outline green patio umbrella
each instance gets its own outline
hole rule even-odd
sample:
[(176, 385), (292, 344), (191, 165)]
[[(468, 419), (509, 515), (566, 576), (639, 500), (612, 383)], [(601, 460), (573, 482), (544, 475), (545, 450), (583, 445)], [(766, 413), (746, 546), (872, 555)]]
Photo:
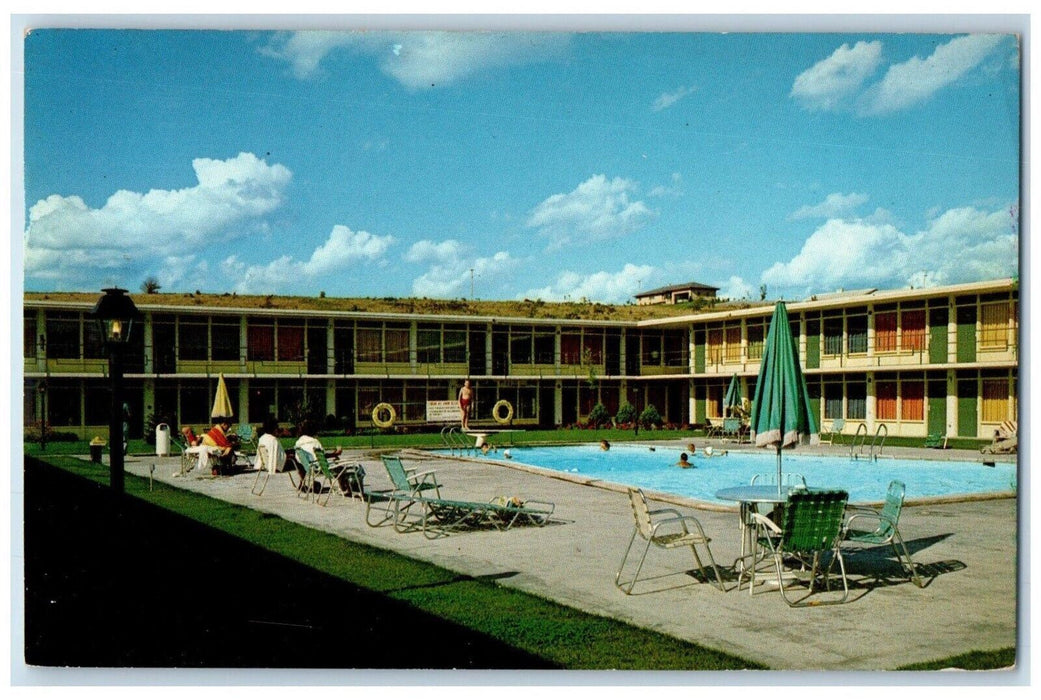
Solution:
[(807, 440), (812, 442), (819, 439), (819, 428), (816, 418), (811, 411), (808, 390), (798, 362), (796, 343), (791, 331), (786, 308), (783, 302), (778, 302), (771, 320), (763, 351), (750, 420), (750, 428), (756, 447), (775, 447), (777, 454), (778, 486), (782, 483), (781, 450)]
[(734, 374), (723, 399), (724, 409), (730, 409), (733, 416), (733, 409), (741, 406), (743, 397), (741, 391), (738, 375)]

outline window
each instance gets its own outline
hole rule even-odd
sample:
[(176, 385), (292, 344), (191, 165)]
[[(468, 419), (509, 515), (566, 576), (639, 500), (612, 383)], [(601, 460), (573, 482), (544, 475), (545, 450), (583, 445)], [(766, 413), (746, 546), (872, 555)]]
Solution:
[(982, 304), (980, 308), (981, 326), (980, 347), (990, 349), (1007, 349), (1007, 333), (1009, 314), (1009, 304), (1004, 302)]
[(179, 360), (202, 361), (208, 360), (208, 319), (204, 317), (189, 317), (178, 318), (178, 356)]
[(277, 408), (275, 402), (275, 388), (273, 383), (260, 380), (250, 380), (248, 419), (251, 423), (263, 422), (269, 415), (277, 417)]
[(357, 348), (357, 361), (362, 362), (372, 363), (382, 361), (382, 348), (381, 327), (359, 327), (356, 334)]
[(982, 385), (981, 418), (983, 422), (999, 422), (1008, 420), (1009, 384), (1007, 378), (999, 379), (983, 379)]
[(265, 319), (249, 319), (247, 329), (247, 360), (252, 361), (271, 361), (275, 360), (274, 337), (274, 328), (273, 321)]
[(388, 323), (385, 332), (385, 360), (389, 363), (409, 363), (409, 340), (410, 332), (408, 327), (394, 326)]
[(417, 330), (417, 362), (424, 364), (434, 364), (441, 362), (441, 333), (439, 327), (419, 327)]
[(847, 316), (848, 353), (853, 354), (861, 354), (866, 353), (868, 344), (867, 340), (868, 322), (865, 314)]
[(761, 359), (763, 351), (765, 334), (765, 327), (762, 322), (757, 320), (753, 322), (749, 322), (747, 326), (747, 355), (748, 359)]
[(662, 351), (662, 337), (660, 333), (644, 333), (642, 340), (642, 348), (641, 361), (643, 365), (652, 366), (662, 366), (662, 361), (661, 353)]
[(213, 361), (239, 361), (239, 339), (240, 325), (238, 319), (233, 318), (215, 317), (211, 321), (211, 352)]
[(36, 311), (23, 311), (23, 358), (34, 358), (36, 354), (37, 330)]
[(913, 381), (903, 381), (901, 384), (902, 403), (901, 408), (901, 419), (907, 421), (924, 421), (924, 381), (915, 380)]
[(598, 332), (594, 332), (586, 330), (583, 335), (583, 361), (590, 364), (601, 364), (603, 361), (603, 335)]
[(723, 386), (713, 385), (707, 387), (706, 418), (718, 418), (722, 416), (722, 399), (725, 391)]
[(722, 360), (723, 332), (722, 328), (714, 328), (708, 330), (707, 337), (706, 358), (709, 364), (720, 364)]
[(875, 314), (875, 352), (894, 352), (897, 348), (897, 314), (895, 311)]
[(741, 330), (740, 326), (729, 326), (725, 328), (725, 346), (724, 360), (727, 362), (739, 362), (741, 359)]
[(866, 417), (866, 383), (862, 380), (857, 381), (849, 381), (846, 385), (847, 401), (846, 418), (854, 420), (864, 420)]
[(532, 344), (533, 338), (533, 334), (530, 328), (526, 329), (520, 330), (515, 329), (511, 331), (510, 341), (511, 364), (532, 364), (533, 360), (533, 349)]
[(685, 367), (689, 365), (689, 345), (688, 334), (685, 332), (666, 332), (664, 339), (665, 346), (664, 351), (666, 365), (676, 367)]
[(278, 327), (277, 340), (277, 360), (282, 361), (292, 361), (296, 362), (304, 360), (304, 328), (302, 323), (280, 322)]
[(555, 363), (555, 353), (554, 349), (555, 343), (555, 336), (552, 331), (542, 330), (543, 331), (536, 330), (534, 338), (534, 361), (536, 364), (551, 365)]
[[(47, 419), (51, 426), (56, 429), (65, 426), (78, 426), (81, 422), (81, 394), (79, 384), (66, 385), (50, 382), (47, 393), (46, 403), (48, 412)], [(102, 424), (108, 423), (106, 419)]]
[(212, 404), (209, 392), (205, 384), (192, 383), (180, 386), (180, 402), (181, 420), (183, 424), (200, 426), (201, 430), (196, 430), (196, 435), (199, 435), (206, 430), (209, 423)]
[(465, 326), (461, 327), (455, 327), (445, 326), (443, 338), (443, 362), (448, 363), (465, 363), (467, 360), (467, 332)]
[(843, 321), (841, 317), (833, 317), (823, 319), (824, 349), (825, 355), (841, 355), (843, 346), (842, 340), (843, 330)]
[(581, 360), (581, 335), (577, 332), (566, 332), (561, 334), (561, 364), (580, 364)]
[(833, 382), (824, 385), (824, 418), (829, 419), (844, 418), (843, 409), (843, 387), (841, 383)]
[(926, 334), (926, 314), (925, 309), (919, 310), (906, 310), (902, 312), (901, 345), (902, 349), (913, 351), (924, 351)]
[(894, 381), (880, 381), (876, 383), (876, 417), (880, 420), (897, 420), (897, 383)]
[(72, 313), (56, 313), (48, 315), (46, 320), (47, 350), (47, 357), (57, 359), (80, 359), (79, 315)]
[[(105, 340), (97, 323), (92, 319), (86, 319), (83, 325), (83, 334), (84, 338), (83, 349), (83, 357), (90, 358), (98, 359), (107, 357), (107, 353), (105, 347)], [(137, 331), (130, 338), (141, 337)]]

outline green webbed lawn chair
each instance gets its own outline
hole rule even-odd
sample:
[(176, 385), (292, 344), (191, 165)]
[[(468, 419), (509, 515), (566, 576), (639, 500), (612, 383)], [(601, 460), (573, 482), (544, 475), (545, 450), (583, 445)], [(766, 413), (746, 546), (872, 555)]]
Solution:
[(328, 494), (323, 504), (320, 498), (326, 489), (320, 489), (316, 494), (316, 501), (321, 505), (327, 505), (333, 491), (345, 498), (364, 498), (364, 492), (363, 481), (365, 473), (360, 464), (330, 464), (323, 450), (315, 448), (314, 454), (318, 469), (329, 484)]
[(294, 451), (296, 463), (299, 467), (298, 474), (299, 481), (293, 481), (292, 476), (289, 478), (294, 485), (298, 496), (308, 498), (313, 500), (317, 500), (317, 493), (315, 493), (316, 476), (320, 468), (316, 460), (308, 451), (297, 447)]
[[(445, 536), (451, 531), (488, 526), (505, 531), (521, 521), (542, 526), (548, 521), (554, 510), (554, 504), (543, 501), (531, 501), (523, 502), (518, 499), (502, 497), (485, 502), (444, 499), (441, 494), (441, 487), (433, 470), (419, 472), (405, 467), (398, 456), (383, 455), (382, 459), (394, 488), (382, 493), (366, 493), (367, 508), (366, 523), (374, 527), (391, 521), (398, 532), (421, 530), (430, 539)], [(372, 507), (376, 501), (383, 501), (386, 505), (382, 510)], [(375, 511), (380, 511), (380, 518), (374, 521), (370, 515)]]
[(422, 508), (422, 513), (417, 522), (400, 529), (421, 529), (427, 538), (432, 539), (444, 536), (453, 531), (489, 527), (499, 530), (507, 530), (521, 521), (541, 527), (547, 523), (555, 508), (554, 503), (543, 501), (522, 501), (516, 498), (499, 497), (487, 502), (461, 501), (435, 497), (417, 496), (411, 501)]
[[(757, 527), (759, 546), (767, 549), (774, 559), (778, 587), (785, 602), (791, 607), (842, 603), (847, 600), (849, 591), (844, 562), (840, 548), (844, 515), (848, 498), (847, 491), (802, 490), (798, 489), (790, 493), (785, 505), (782, 527), (760, 513), (750, 514)], [(792, 600), (784, 581), (796, 576), (795, 572), (784, 572), (783, 563), (785, 558), (796, 558), (809, 570), (808, 591), (805, 596)], [(834, 600), (807, 600), (814, 594), (818, 576), (823, 576), (826, 590), (830, 590), (830, 574), (835, 561), (839, 562), (843, 591), (842, 598)], [(827, 567), (822, 566), (821, 555), (831, 555)], [(755, 585), (756, 571), (752, 570), (752, 587)]]
[(884, 504), (881, 510), (860, 506), (852, 506), (847, 509), (848, 518), (845, 522), (843, 536), (844, 541), (863, 545), (890, 546), (898, 561), (913, 583), (920, 588), (924, 586), (924, 582), (920, 576), (898, 529), (898, 523), (905, 495), (905, 483), (894, 479), (889, 485)]
[[(366, 523), (375, 528), (392, 520), (396, 529), (402, 532), (413, 528), (407, 525), (406, 520), (409, 511), (416, 503), (415, 499), (430, 489), (436, 498), (440, 498), (440, 487), (434, 470), (419, 471), (405, 467), (399, 456), (383, 455), (382, 460), (393, 487), (389, 491), (379, 492), (371, 491), (365, 492), (366, 510)], [(373, 520), (374, 511), (379, 516)], [(382, 505), (376, 506), (377, 501)]]

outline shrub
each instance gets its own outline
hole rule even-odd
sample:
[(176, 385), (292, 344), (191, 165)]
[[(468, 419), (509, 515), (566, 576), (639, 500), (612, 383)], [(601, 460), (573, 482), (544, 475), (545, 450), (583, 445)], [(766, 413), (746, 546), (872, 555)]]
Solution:
[(629, 424), (634, 422), (637, 417), (636, 408), (627, 402), (621, 405), (616, 415), (615, 419), (618, 424)]
[[(81, 439), (77, 434), (70, 432), (63, 432), (52, 430), (49, 426), (46, 429), (46, 442), (75, 442)], [(33, 443), (40, 442), (41, 432), (41, 428), (37, 425), (25, 427), (23, 439), (25, 443)]]
[(589, 424), (595, 427), (599, 427), (611, 423), (611, 418), (606, 408), (603, 404), (598, 402), (592, 409), (588, 417)]
[(641, 413), (639, 419), (641, 426), (647, 428), (653, 426), (660, 425), (662, 422), (662, 418), (660, 414), (653, 404), (649, 404)]

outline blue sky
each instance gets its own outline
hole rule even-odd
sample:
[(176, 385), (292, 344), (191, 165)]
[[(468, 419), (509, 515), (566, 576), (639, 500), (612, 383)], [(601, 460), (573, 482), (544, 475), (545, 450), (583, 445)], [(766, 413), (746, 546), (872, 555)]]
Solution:
[(948, 284), (1015, 275), (1019, 268), (1020, 54), (1016, 36), (984, 34), (579, 33), (162, 31), (35, 30), (25, 39), (25, 290), (95, 290), (114, 284), (136, 291), (147, 276), (158, 278), (163, 290), (345, 296), (410, 296), (452, 298), (628, 301), (640, 289), (693, 280), (720, 287), (720, 295), (735, 298), (800, 298), (840, 289)]

